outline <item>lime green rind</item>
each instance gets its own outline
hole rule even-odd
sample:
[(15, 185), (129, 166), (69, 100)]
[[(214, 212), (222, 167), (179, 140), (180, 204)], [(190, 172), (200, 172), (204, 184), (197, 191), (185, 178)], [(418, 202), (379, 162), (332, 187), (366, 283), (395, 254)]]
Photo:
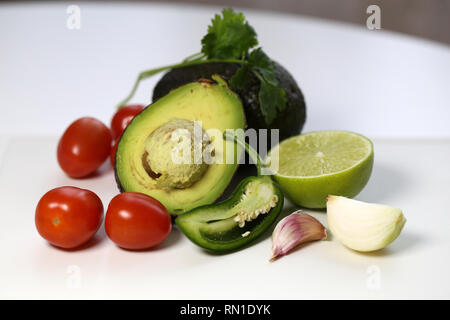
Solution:
[[(302, 207), (317, 209), (321, 209), (326, 207), (326, 197), (330, 194), (352, 198), (359, 194), (366, 185), (371, 175), (374, 160), (373, 143), (367, 138), (361, 135), (351, 132), (345, 131), (323, 131), (321, 132), (313, 132), (305, 134), (307, 135), (319, 135), (325, 133), (340, 133), (338, 134), (346, 133), (360, 137), (367, 142), (368, 151), (365, 157), (355, 163), (355, 164), (348, 168), (337, 172), (311, 176), (291, 176), (278, 173), (274, 174), (274, 178), (280, 185), (286, 197), (295, 204)], [(288, 139), (282, 142), (268, 153), (268, 157), (275, 150), (290, 140), (304, 135), (300, 135)], [(279, 157), (282, 158), (283, 154), (280, 153)]]

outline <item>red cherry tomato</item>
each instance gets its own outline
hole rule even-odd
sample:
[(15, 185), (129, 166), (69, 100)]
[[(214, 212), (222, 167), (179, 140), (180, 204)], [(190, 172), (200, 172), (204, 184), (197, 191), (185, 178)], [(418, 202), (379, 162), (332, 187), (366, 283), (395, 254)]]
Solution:
[(115, 157), (117, 150), (119, 140), (116, 140), (112, 148), (111, 149), (110, 158), (110, 162), (112, 166), (113, 167), (114, 167), (115, 159)]
[(77, 120), (68, 127), (59, 141), (57, 152), (58, 163), (65, 173), (74, 178), (79, 178), (87, 176), (98, 169), (110, 154), (112, 138), (110, 129), (97, 119), (88, 117), (84, 117)]
[(119, 109), (114, 115), (111, 122), (111, 128), (113, 135), (113, 137), (116, 141), (120, 137), (122, 133), (133, 118), (146, 107), (142, 105), (127, 105), (129, 106), (124, 106)]
[(91, 191), (74, 187), (65, 186), (57, 188), (49, 191), (41, 198), (37, 206), (35, 214), (35, 222), (37, 230), (41, 236), (53, 245), (64, 248), (74, 248), (79, 246), (91, 239), (97, 231), (101, 225), (103, 217), (103, 206), (99, 197)]
[(105, 230), (109, 238), (120, 247), (133, 250), (146, 249), (157, 245), (163, 241), (169, 234), (171, 230), (171, 218), (166, 208), (157, 200), (144, 194), (131, 192), (125, 192), (114, 197), (111, 201), (108, 207), (105, 220)]

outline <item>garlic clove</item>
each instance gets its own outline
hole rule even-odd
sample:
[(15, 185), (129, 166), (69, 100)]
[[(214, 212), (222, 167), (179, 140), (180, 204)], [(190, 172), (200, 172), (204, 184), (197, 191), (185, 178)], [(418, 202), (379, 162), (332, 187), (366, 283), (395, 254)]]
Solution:
[(387, 246), (397, 238), (406, 222), (406, 220), (401, 210), (386, 205), (367, 203), (339, 196), (330, 196), (327, 197), (327, 209), (328, 225), (333, 235), (344, 245), (356, 251), (367, 252), (378, 250)]
[(272, 236), (272, 248), (273, 254), (270, 262), (286, 254), (297, 246), (303, 243), (318, 240), (325, 240), (327, 237), (326, 229), (318, 220), (311, 216), (298, 210), (281, 220), (274, 229)]

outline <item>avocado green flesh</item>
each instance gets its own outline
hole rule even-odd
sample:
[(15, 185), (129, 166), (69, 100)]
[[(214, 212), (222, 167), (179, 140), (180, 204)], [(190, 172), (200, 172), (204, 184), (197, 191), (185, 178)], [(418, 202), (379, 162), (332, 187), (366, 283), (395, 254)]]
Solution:
[[(227, 129), (245, 129), (245, 117), (240, 99), (230, 90), (222, 79), (214, 78), (219, 82), (207, 81), (202, 81), (186, 84), (174, 90), (145, 109), (133, 119), (122, 135), (118, 145), (115, 164), (116, 181), (121, 192), (140, 192), (156, 198), (167, 208), (170, 213), (179, 214), (200, 206), (214, 202), (223, 192), (229, 183), (238, 165), (238, 161), (226, 161), (232, 156), (237, 160), (241, 151), (232, 142), (223, 140), (223, 132)], [(172, 161), (171, 155), (164, 147), (164, 142), (161, 142), (161, 147), (151, 149), (154, 144), (148, 142), (148, 137), (157, 129), (178, 120), (201, 121), (201, 129), (208, 133), (217, 161), (209, 164), (207, 169), (201, 171), (201, 177), (192, 184), (181, 184), (170, 187), (170, 180), (166, 183), (158, 183), (158, 178), (164, 177), (165, 172), (151, 172), (147, 159), (157, 159), (161, 157), (167, 161)], [(155, 155), (148, 156), (152, 151), (159, 152)], [(175, 166), (166, 165), (167, 171)]]
[[(283, 204), (283, 195), (276, 184), (267, 176), (250, 177), (243, 180), (236, 189), (231, 198), (219, 204), (200, 207), (177, 217), (175, 221), (178, 226), (187, 237), (196, 244), (206, 249), (219, 252), (223, 252), (235, 250), (248, 244), (262, 234), (275, 220), (281, 211)], [(245, 224), (240, 226), (235, 219), (238, 214), (244, 210), (246, 213), (269, 207), (269, 210), (265, 210), (250, 221), (245, 221)]]

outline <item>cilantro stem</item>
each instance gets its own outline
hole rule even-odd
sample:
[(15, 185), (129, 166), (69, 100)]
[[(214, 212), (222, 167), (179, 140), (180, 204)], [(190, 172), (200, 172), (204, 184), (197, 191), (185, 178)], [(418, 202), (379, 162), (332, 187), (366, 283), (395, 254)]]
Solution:
[(196, 53), (191, 55), (187, 57), (182, 61), (185, 62), (186, 62), (199, 59), (203, 59), (205, 57), (203, 53), (202, 52), (198, 52)]
[(208, 60), (204, 60), (204, 63), (221, 63), (219, 62), (226, 63), (231, 63), (244, 64), (248, 62), (244, 61), (243, 61), (239, 59), (210, 59)]
[(175, 69), (199, 64), (219, 62), (226, 63), (232, 63), (243, 64), (247, 62), (241, 60), (235, 59), (215, 59), (205, 60), (203, 56), (198, 56), (198, 53), (187, 58), (193, 59), (195, 60), (184, 61), (180, 63), (165, 66), (145, 71), (141, 72), (138, 76), (133, 86), (131, 92), (127, 96), (127, 97), (120, 102), (117, 107), (119, 109), (130, 101), (134, 95), (141, 81), (159, 73), (166, 70)]
[(260, 82), (264, 82), (266, 81), (257, 71), (252, 68), (253, 69), (251, 69), (253, 73), (260, 81)]
[(260, 176), (263, 168), (267, 166), (266, 165), (256, 150), (252, 148), (249, 144), (247, 144), (243, 138), (235, 134), (231, 131), (227, 130), (226, 129), (223, 135), (223, 136), (226, 140), (233, 141), (237, 144), (244, 148), (255, 164), (257, 168), (257, 175)]

